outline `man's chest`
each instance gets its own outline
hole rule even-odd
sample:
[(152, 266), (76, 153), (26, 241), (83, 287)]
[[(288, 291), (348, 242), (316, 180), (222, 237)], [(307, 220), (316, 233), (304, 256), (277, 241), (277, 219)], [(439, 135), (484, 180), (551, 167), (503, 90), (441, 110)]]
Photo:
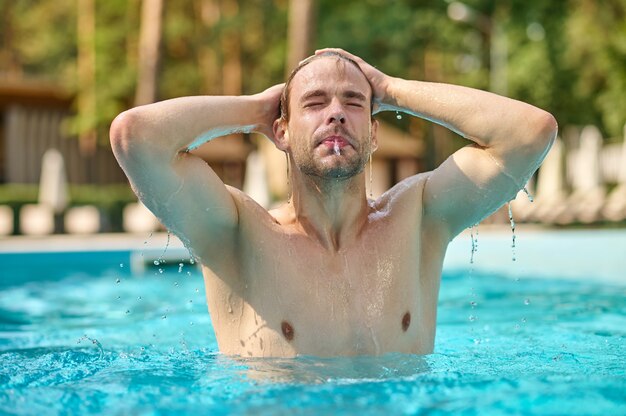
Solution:
[[(419, 299), (419, 251), (416, 243), (397, 239), (392, 242), (376, 241), (362, 241), (350, 248), (330, 253), (296, 238), (291, 238), (288, 243), (266, 243), (263, 251), (252, 253), (242, 265), (242, 277), (246, 280), (241, 295), (248, 313), (242, 313), (241, 325), (245, 332), (256, 333), (262, 326), (273, 331), (260, 331), (303, 354), (330, 355), (354, 353), (375, 354), (391, 350), (410, 350), (408, 346), (419, 331), (418, 326), (420, 313)], [(273, 255), (267, 255), (268, 246), (273, 245)]]

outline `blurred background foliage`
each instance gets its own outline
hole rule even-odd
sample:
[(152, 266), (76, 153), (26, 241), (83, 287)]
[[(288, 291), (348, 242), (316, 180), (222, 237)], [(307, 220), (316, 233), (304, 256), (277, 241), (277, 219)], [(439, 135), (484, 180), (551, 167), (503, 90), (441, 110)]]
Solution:
[[(319, 0), (314, 3), (311, 54), (315, 48), (333, 46), (347, 49), (391, 75), (407, 78), (460, 84), (483, 89), (491, 89), (490, 72), (494, 42), (506, 40), (504, 77), (508, 96), (532, 103), (553, 113), (561, 126), (595, 124), (609, 139), (621, 136), (626, 115), (626, 0), (552, 0), (465, 0), (471, 15), (454, 19), (450, 13), (450, 2), (439, 0), (347, 0), (343, 1)], [(185, 95), (239, 93), (248, 94), (257, 92), (284, 80), (288, 43), (288, 10), (293, 0), (178, 0), (163, 2), (161, 38), (156, 100)], [(0, 2), (0, 77), (6, 80), (25, 79), (45, 81), (64, 86), (74, 96), (80, 96), (77, 36), (81, 1), (21, 0)], [(100, 143), (108, 145), (107, 131), (111, 121), (119, 112), (133, 106), (137, 86), (138, 54), (142, 0), (94, 0), (95, 34), (93, 45), (95, 60), (95, 114), (78, 114), (71, 124), (74, 133), (96, 128)], [(410, 122), (402, 120), (399, 124), (408, 129)], [(494, 33), (495, 24), (502, 31)]]

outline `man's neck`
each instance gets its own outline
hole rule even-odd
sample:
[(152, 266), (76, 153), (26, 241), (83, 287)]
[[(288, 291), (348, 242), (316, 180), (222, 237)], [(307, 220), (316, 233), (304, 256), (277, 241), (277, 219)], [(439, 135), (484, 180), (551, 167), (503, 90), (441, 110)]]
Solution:
[(363, 173), (347, 179), (327, 179), (308, 176), (298, 172), (291, 177), (293, 191), (291, 203), (295, 217), (295, 222), (301, 226), (304, 232), (314, 238), (318, 239), (321, 245), (328, 250), (337, 251), (355, 240), (365, 224), (370, 210), (366, 197), (364, 175)]

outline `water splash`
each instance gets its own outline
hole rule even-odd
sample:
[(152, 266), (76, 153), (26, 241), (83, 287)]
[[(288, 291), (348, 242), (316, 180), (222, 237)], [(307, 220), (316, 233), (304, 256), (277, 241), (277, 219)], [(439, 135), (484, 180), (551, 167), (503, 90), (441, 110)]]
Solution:
[(165, 247), (163, 251), (154, 263), (156, 265), (163, 264), (167, 262), (164, 260), (164, 257), (170, 244), (171, 237), (171, 233), (168, 229), (167, 236), (167, 238)]
[(144, 257), (144, 252), (145, 248), (147, 245), (149, 241), (152, 237), (153, 236), (153, 232), (151, 231), (146, 239), (143, 243), (144, 248), (141, 250), (140, 255), (143, 260)]
[(512, 246), (511, 244), (512, 252), (512, 261), (516, 261), (516, 256), (515, 251), (516, 245), (515, 224), (515, 222), (513, 216), (511, 205), (510, 201), (508, 204), (507, 202), (509, 219), (510, 223), (512, 232)]
[(103, 359), (104, 355), (104, 351), (102, 346), (100, 342), (97, 339), (88, 337), (86, 334), (84, 335), (78, 339), (77, 343), (79, 344), (83, 341), (89, 341), (98, 348), (99, 352), (99, 355), (98, 360), (99, 360)]
[(475, 224), (470, 227), (471, 247), (471, 251), (470, 264), (474, 264), (474, 256), (478, 249), (478, 224)]
[(338, 156), (341, 154), (340, 151), (339, 143), (336, 141), (335, 141), (333, 146), (334, 154)]

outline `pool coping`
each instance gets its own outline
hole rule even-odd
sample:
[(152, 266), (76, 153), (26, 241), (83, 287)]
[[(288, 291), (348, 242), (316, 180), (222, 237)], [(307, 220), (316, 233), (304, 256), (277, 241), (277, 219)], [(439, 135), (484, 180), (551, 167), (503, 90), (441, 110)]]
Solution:
[[(522, 224), (516, 227), (516, 244), (515, 253), (516, 261), (512, 261), (513, 254), (511, 229), (505, 226), (479, 225), (478, 230), (478, 249), (471, 263), (472, 232), (466, 229), (449, 244), (443, 265), (444, 271), (473, 271), (499, 274), (513, 278), (527, 277), (548, 278), (561, 278), (579, 280), (594, 280), (626, 286), (626, 229), (554, 229), (532, 225)], [(140, 271), (151, 266), (155, 260), (165, 259), (167, 263), (188, 262), (190, 254), (179, 239), (172, 235), (162, 232), (150, 234), (134, 234), (56, 235), (41, 237), (16, 236), (0, 238), (0, 254), (24, 253), (99, 252), (129, 251), (132, 270)]]
[[(82, 251), (103, 251), (136, 250), (164, 248), (168, 240), (168, 232), (155, 232), (144, 234), (122, 233), (76, 234), (57, 234), (42, 236), (8, 236), (0, 237), (0, 253), (37, 252)], [(512, 229), (507, 225), (480, 225), (480, 232), (487, 234), (510, 234)], [(531, 225), (522, 225), (517, 227), (518, 233), (533, 232), (552, 232), (552, 230), (541, 226)], [(181, 241), (174, 235), (170, 233), (168, 249), (185, 249)], [(465, 230), (456, 238), (460, 238), (470, 235), (470, 230)]]

